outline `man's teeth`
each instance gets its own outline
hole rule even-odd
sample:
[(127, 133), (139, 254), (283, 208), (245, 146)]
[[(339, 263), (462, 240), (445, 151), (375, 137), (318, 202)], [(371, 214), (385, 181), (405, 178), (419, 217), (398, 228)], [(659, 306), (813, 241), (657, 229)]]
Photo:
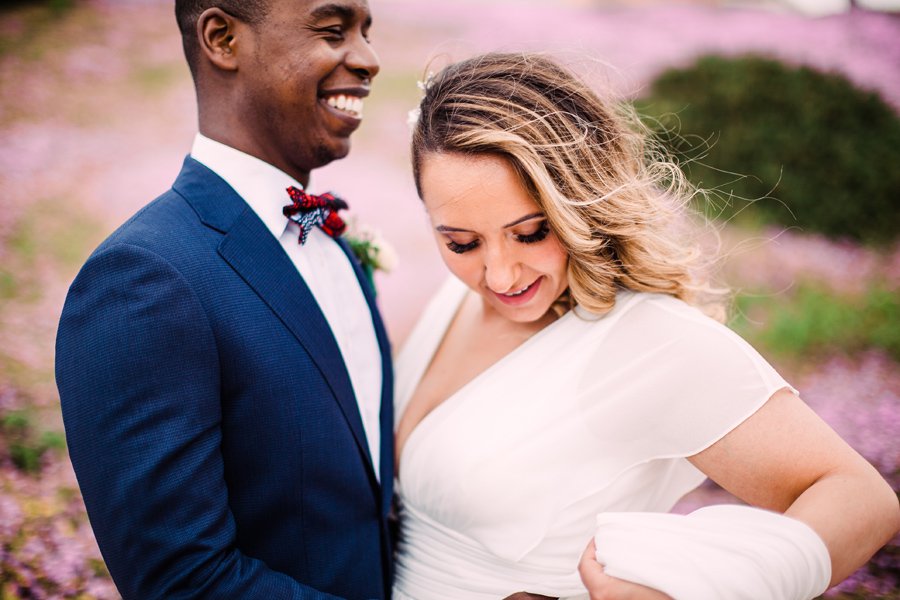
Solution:
[(352, 96), (340, 95), (336, 95), (327, 97), (326, 101), (328, 105), (339, 110), (346, 112), (351, 115), (358, 118), (362, 117), (363, 107), (363, 102), (361, 98)]

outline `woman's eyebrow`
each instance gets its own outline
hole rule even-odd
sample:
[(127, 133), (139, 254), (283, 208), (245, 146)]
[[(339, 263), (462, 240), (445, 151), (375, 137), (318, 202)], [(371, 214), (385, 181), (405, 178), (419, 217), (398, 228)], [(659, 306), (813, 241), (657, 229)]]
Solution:
[[(524, 216), (517, 219), (512, 222), (505, 225), (501, 228), (506, 229), (536, 218), (545, 216), (543, 212), (536, 212)], [(453, 232), (468, 233), (474, 233), (473, 231), (461, 228), (443, 225), (439, 225), (434, 228), (435, 230), (441, 233)]]
[(454, 232), (471, 233), (475, 233), (465, 229), (448, 226), (442, 225), (435, 226), (435, 230), (441, 233)]
[(503, 226), (504, 229), (509, 228), (522, 223), (538, 217), (543, 217), (545, 216), (543, 212), (537, 212), (522, 217), (514, 221)]

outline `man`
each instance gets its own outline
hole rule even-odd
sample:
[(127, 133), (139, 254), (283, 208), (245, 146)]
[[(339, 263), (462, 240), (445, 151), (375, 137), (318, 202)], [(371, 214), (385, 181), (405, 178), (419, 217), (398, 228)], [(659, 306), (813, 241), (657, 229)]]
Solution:
[[(378, 62), (366, 38), (371, 20), (367, 0), (176, 0), (175, 8), (198, 97), (200, 133), (173, 187), (129, 220), (93, 253), (72, 286), (62, 315), (57, 342), (57, 378), (71, 456), (98, 543), (123, 598), (307, 599), (388, 597), (390, 586), (390, 548), (385, 521), (392, 495), (391, 372), (389, 346), (371, 294), (345, 243), (326, 235), (340, 230), (336, 201), (303, 196), (312, 170), (346, 155)], [(300, 210), (305, 202), (317, 205), (317, 210)]]

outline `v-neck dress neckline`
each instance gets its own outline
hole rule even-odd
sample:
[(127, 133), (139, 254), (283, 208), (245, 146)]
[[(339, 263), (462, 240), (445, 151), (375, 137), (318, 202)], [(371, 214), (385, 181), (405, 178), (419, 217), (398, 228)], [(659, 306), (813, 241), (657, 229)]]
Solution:
[[(469, 289), (456, 278), (449, 278), (442, 287), (435, 299), (437, 304), (429, 307), (422, 321), (430, 326), (428, 339), (416, 345), (415, 364), (411, 369), (409, 375), (414, 378), (415, 384), (410, 387), (405, 380), (403, 389), (396, 394), (395, 409), (395, 431), (401, 421), (411, 400), (451, 326), (468, 295)], [(400, 453), (396, 471), (398, 480), (402, 482), (402, 471), (403, 457), (421, 429), (427, 431), (429, 422), (440, 418), (441, 409), (452, 410), (453, 402), (466, 394), (468, 389), (477, 385), (481, 380), (492, 376), (494, 372), (503, 369), (505, 364), (514, 361), (517, 354), (527, 351), (527, 348), (555, 330), (566, 320), (574, 316), (574, 311), (569, 311), (530, 336), (520, 344), (476, 375), (448, 396), (426, 414), (407, 435)]]

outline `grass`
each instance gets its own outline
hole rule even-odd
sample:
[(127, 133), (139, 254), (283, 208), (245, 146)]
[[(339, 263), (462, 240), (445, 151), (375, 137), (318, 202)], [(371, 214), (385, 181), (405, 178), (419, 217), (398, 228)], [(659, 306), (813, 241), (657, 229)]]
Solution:
[(30, 61), (40, 60), (53, 48), (57, 30), (61, 22), (69, 18), (76, 4), (73, 0), (45, 0), (34, 2), (16, 2), (8, 3), (0, 9), (0, 19), (5, 22), (0, 30), (0, 56), (12, 54)]
[(45, 454), (52, 452), (61, 453), (66, 447), (65, 438), (62, 433), (55, 431), (41, 431), (37, 424), (38, 418), (33, 410), (24, 409), (5, 413), (0, 420), (0, 428), (5, 442), (8, 446), (9, 455), (16, 467), (25, 472), (36, 473), (40, 471)]
[(85, 128), (128, 126), (128, 116), (109, 109), (111, 104), (130, 105), (136, 110), (157, 111), (157, 98), (188, 78), (187, 69), (180, 52), (175, 28), (161, 30), (158, 25), (159, 9), (134, 3), (128, 36), (112, 33), (122, 26), (111, 12), (70, 0), (61, 0), (56, 2), (20, 3), (0, 10), (0, 58), (5, 64), (0, 73), (0, 87), (7, 90), (0, 113), (0, 127), (14, 124), (55, 122)]
[(89, 249), (98, 241), (103, 229), (97, 221), (68, 202), (65, 211), (45, 210), (45, 206), (53, 206), (56, 199), (46, 198), (35, 203), (18, 221), (6, 241), (7, 255), (0, 269), (0, 297), (6, 300), (30, 302), (40, 298), (40, 287), (39, 267), (44, 266), (49, 269), (69, 272), (78, 267), (86, 257)]
[(183, 78), (185, 68), (180, 63), (172, 64), (136, 65), (130, 72), (129, 80), (135, 89), (144, 94), (159, 95), (168, 91)]
[(4, 267), (0, 267), (0, 300), (8, 300), (16, 296), (17, 290), (16, 282), (14, 274), (8, 271)]
[[(6, 248), (0, 272), (0, 332), (13, 337), (49, 335), (53, 331), (52, 324), (32, 322), (28, 323), (29, 331), (21, 331), (23, 319), (9, 319), (6, 315), (19, 314), (33, 315), (34, 320), (55, 319), (55, 314), (44, 314), (41, 308), (49, 282), (69, 281), (94, 245), (99, 241), (105, 229), (95, 220), (80, 210), (75, 202), (67, 203), (65, 211), (47, 211), (42, 207), (53, 204), (47, 199), (33, 205), (16, 223), (10, 236), (5, 241)], [(39, 388), (45, 389), (53, 380), (52, 360), (46, 367), (36, 370), (20, 362), (7, 349), (0, 349), (0, 382), (6, 381), (30, 395), (41, 396)], [(32, 340), (37, 346), (49, 349), (53, 347), (53, 338)]]
[(882, 284), (868, 288), (861, 296), (838, 295), (812, 284), (803, 284), (789, 297), (775, 302), (769, 297), (744, 295), (737, 298), (738, 315), (731, 325), (752, 343), (783, 357), (798, 357), (821, 356), (836, 351), (851, 353), (874, 347), (884, 349), (896, 360), (900, 361), (900, 295)]

